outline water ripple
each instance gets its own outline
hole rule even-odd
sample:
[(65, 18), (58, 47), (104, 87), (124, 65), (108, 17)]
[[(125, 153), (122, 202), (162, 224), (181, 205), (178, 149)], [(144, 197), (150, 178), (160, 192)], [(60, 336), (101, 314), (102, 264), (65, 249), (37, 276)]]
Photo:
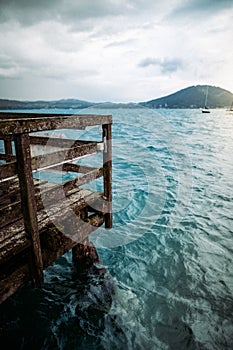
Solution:
[(46, 271), (46, 285), (42, 291), (26, 289), (18, 293), (1, 306), (0, 336), (15, 348), (26, 349), (135, 349), (176, 350), (187, 349), (220, 350), (233, 348), (233, 254), (232, 235), (233, 191), (232, 180), (233, 120), (221, 110), (216, 110), (204, 119), (199, 110), (113, 110), (108, 112), (113, 114), (113, 157), (114, 228), (107, 232), (100, 228), (92, 237), (103, 263), (99, 268), (106, 267), (106, 275), (91, 275), (85, 284), (72, 272), (71, 256), (69, 252)]

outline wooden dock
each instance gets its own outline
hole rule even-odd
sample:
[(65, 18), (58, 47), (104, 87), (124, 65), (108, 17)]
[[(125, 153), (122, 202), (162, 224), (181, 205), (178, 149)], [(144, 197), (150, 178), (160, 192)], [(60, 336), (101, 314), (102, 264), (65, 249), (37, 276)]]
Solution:
[[(26, 113), (0, 113), (0, 139), (4, 146), (4, 152), (0, 153), (0, 304), (21, 287), (31, 282), (34, 287), (41, 287), (43, 283), (43, 270), (70, 249), (73, 249), (73, 254), (79, 254), (81, 246), (92, 232), (103, 224), (107, 229), (112, 227), (112, 140), (111, 129), (112, 119), (111, 115), (69, 115)], [(98, 125), (100, 132), (99, 140), (93, 141), (88, 141), (65, 138), (50, 132), (54, 130), (81, 130)], [(79, 164), (79, 159), (99, 152), (103, 154), (101, 164), (97, 167)], [(59, 174), (59, 183), (47, 179), (43, 180), (35, 174), (47, 169), (50, 173)], [(88, 189), (86, 184), (102, 177), (103, 179), (103, 191), (99, 192)], [(72, 173), (73, 177), (66, 180), (64, 174)]]

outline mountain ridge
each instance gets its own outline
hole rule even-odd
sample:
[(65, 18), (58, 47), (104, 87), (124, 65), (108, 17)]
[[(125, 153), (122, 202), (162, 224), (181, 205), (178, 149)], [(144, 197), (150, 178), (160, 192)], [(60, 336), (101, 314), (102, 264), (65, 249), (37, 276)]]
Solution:
[(219, 87), (208, 85), (196, 85), (194, 86), (190, 86), (186, 88), (180, 90), (176, 92), (163, 97), (140, 103), (143, 107), (158, 108), (200, 108), (204, 107), (207, 89), (208, 87), (208, 95), (207, 104), (209, 108), (225, 108), (231, 104), (233, 100), (233, 94), (229, 91)]
[(35, 109), (82, 109), (90, 107), (107, 108), (141, 108), (145, 107), (152, 108), (192, 108), (192, 109), (205, 107), (204, 106), (207, 88), (208, 88), (208, 97), (207, 104), (209, 108), (225, 108), (231, 105), (233, 100), (233, 94), (229, 91), (219, 87), (208, 85), (193, 85), (195, 86), (190, 86), (163, 97), (158, 98), (143, 102), (136, 103), (132, 102), (126, 103), (102, 102), (93, 102), (72, 98), (48, 101), (44, 100), (28, 101), (5, 99), (0, 99), (0, 110)]
[(68, 99), (52, 100), (48, 101), (44, 100), (28, 101), (29, 100), (23, 101), (19, 100), (1, 99), (0, 100), (0, 109), (4, 110), (9, 109), (9, 110), (16, 109), (46, 109), (65, 108), (63, 109), (69, 108), (73, 109), (86, 108), (90, 107), (95, 104), (94, 103), (82, 100), (70, 98)]

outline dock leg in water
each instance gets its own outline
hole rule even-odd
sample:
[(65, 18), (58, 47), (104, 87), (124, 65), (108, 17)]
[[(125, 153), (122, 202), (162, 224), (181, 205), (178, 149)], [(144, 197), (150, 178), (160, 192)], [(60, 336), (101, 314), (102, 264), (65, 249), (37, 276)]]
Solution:
[(96, 249), (92, 243), (87, 238), (84, 242), (80, 243), (79, 243), (73, 248), (72, 249), (72, 256), (73, 264), (74, 268), (77, 273), (86, 273), (89, 269), (93, 268), (94, 263), (101, 263), (97, 252)]
[(100, 261), (97, 251), (92, 242), (87, 240), (77, 245), (73, 249), (74, 278), (77, 283), (79, 289), (77, 304), (75, 312), (77, 316), (85, 325), (86, 321), (88, 327), (92, 324), (100, 330), (104, 327), (105, 316), (109, 311), (111, 309), (113, 297), (115, 293), (115, 289), (114, 282), (104, 265)]

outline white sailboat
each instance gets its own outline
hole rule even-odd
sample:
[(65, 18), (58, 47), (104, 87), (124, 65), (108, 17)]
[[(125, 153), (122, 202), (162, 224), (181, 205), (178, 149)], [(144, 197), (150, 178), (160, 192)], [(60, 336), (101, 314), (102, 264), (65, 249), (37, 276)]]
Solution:
[(207, 85), (205, 100), (204, 108), (202, 109), (202, 113), (210, 113), (210, 111), (207, 106), (207, 102), (208, 92), (208, 87)]

